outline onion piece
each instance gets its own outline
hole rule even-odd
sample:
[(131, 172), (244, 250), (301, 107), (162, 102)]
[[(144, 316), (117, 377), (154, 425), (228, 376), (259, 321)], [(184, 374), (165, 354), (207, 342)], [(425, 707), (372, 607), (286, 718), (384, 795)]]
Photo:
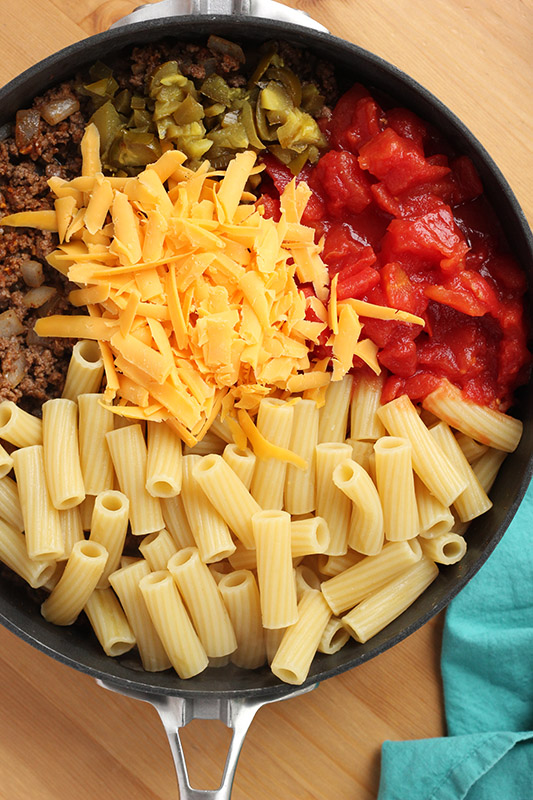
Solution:
[(15, 137), (16, 145), (20, 152), (24, 154), (30, 151), (33, 142), (39, 131), (40, 115), (38, 111), (34, 109), (23, 109), (16, 112)]
[(24, 354), (20, 354), (10, 365), (7, 369), (4, 369), (3, 376), (6, 383), (12, 388), (14, 388), (21, 382), (25, 375), (27, 370), (27, 363)]
[(79, 101), (73, 97), (67, 97), (51, 101), (44, 104), (40, 107), (40, 114), (47, 123), (51, 125), (55, 125), (65, 120), (72, 114), (78, 111), (80, 107)]
[(20, 268), (23, 279), (27, 286), (35, 288), (41, 286), (44, 280), (43, 265), (39, 261), (28, 260), (23, 263)]
[(13, 336), (21, 333), (24, 331), (24, 327), (20, 321), (14, 309), (9, 309), (0, 314), (0, 336), (7, 337)]
[(24, 296), (22, 301), (25, 306), (29, 308), (39, 308), (51, 299), (55, 295), (57, 291), (54, 287), (43, 286), (30, 289)]

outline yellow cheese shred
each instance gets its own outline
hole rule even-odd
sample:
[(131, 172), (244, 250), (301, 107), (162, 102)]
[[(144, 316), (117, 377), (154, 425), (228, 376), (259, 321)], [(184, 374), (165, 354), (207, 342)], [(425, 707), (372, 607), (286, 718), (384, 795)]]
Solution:
[[(328, 269), (321, 257), (323, 242), (316, 243), (314, 231), (300, 222), (311, 192), (304, 182), (291, 181), (280, 196), (280, 221), (264, 217), (264, 210), (247, 190), (248, 179), (260, 171), (254, 151), (239, 152), (224, 171), (214, 171), (206, 160), (195, 172), (183, 166), (185, 154), (170, 149), (136, 177), (108, 178), (101, 173), (98, 129), (89, 124), (81, 143), (82, 175), (69, 182), (52, 177), (48, 183), (56, 201), (54, 210), (18, 213), (1, 218), (0, 225), (29, 226), (59, 232), (60, 244), (47, 261), (80, 287), (71, 293), (72, 304), (87, 306), (89, 316), (54, 316), (38, 319), (35, 329), (39, 336), (96, 339), (100, 344), (107, 383), (105, 402), (113, 402), (113, 412), (134, 419), (164, 419), (192, 447), (210, 427), (222, 407), (239, 447), (248, 439), (259, 457), (280, 459), (305, 469), (302, 458), (265, 440), (251, 421), (263, 396), (300, 392), (322, 404), (326, 385), (343, 377), (351, 368), (356, 354), (377, 372), (376, 347), (367, 340), (361, 342), (359, 315), (422, 324), (423, 320), (408, 313), (355, 300), (337, 301), (335, 276), (330, 285)], [(311, 351), (329, 326), (333, 372), (310, 360)], [(305, 297), (299, 283), (312, 283), (316, 297)], [(307, 320), (308, 308), (317, 316)]]

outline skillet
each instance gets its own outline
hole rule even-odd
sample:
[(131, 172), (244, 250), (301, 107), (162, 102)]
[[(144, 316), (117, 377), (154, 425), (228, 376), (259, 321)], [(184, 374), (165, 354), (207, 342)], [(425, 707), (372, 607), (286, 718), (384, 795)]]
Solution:
[[(187, 2), (186, 15), (179, 19), (165, 17), (177, 4), (166, 2), (134, 13), (135, 21), (71, 46), (31, 68), (0, 91), (1, 124), (13, 117), (16, 110), (25, 106), (38, 93), (109, 53), (129, 44), (147, 42), (174, 35), (182, 38), (203, 40), (214, 29), (225, 38), (254, 43), (271, 38), (284, 38), (297, 45), (307, 47), (336, 64), (347, 76), (347, 85), (357, 80), (385, 92), (438, 127), (456, 148), (473, 159), (518, 259), (531, 280), (532, 239), (528, 226), (506, 181), (479, 143), (445, 107), (408, 77), (380, 59), (317, 28), (313, 29), (275, 19), (275, 13), (288, 13), (291, 9), (247, 2), (232, 4), (223, 0), (210, 2)], [(0, 587), (0, 620), (23, 639), (53, 657), (98, 679), (104, 685), (157, 704), (170, 737), (175, 737), (175, 729), (193, 716), (216, 716), (235, 727), (239, 736), (260, 704), (295, 694), (265, 669), (247, 673), (231, 667), (209, 671), (186, 683), (171, 673), (144, 673), (131, 655), (114, 661), (103, 655), (83, 624), (66, 630), (49, 626), (40, 616), (37, 604), (24, 592), (6, 583)], [(365, 662), (402, 640), (443, 608), (477, 571), (499, 541), (519, 505), (532, 471), (531, 385), (520, 393), (516, 411), (526, 424), (520, 448), (506, 460), (491, 494), (495, 507), (469, 528), (469, 549), (463, 563), (447, 568), (417, 602), (383, 632), (363, 646), (352, 641), (336, 655), (316, 657), (305, 685), (299, 691), (308, 690), (323, 680)], [(263, 19), (243, 18), (258, 5)], [(147, 20), (142, 17), (153, 12), (166, 14), (163, 19)], [(173, 753), (179, 752), (179, 740), (172, 739)], [(237, 740), (230, 758), (236, 762)], [(223, 783), (227, 787), (231, 768)]]

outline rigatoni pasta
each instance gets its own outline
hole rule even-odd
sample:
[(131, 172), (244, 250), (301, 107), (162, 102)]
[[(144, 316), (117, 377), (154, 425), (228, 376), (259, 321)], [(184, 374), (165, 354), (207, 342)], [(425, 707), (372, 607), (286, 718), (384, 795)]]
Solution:
[(78, 416), (77, 403), (65, 398), (57, 398), (46, 401), (42, 406), (43, 420), (43, 447), (44, 463), (47, 483), (53, 505), (60, 511), (79, 505), (85, 497), (85, 490), (79, 455)]
[(84, 393), (77, 397), (79, 417), (79, 437), (80, 461), (86, 495), (96, 495), (102, 491), (114, 488), (114, 468), (105, 435), (114, 429), (114, 414), (104, 407), (104, 395), (99, 393)]
[(71, 625), (82, 611), (92, 593), (95, 589), (102, 574), (107, 560), (107, 551), (101, 544), (84, 540), (76, 543), (66, 564), (65, 569), (59, 581), (41, 607), (41, 611), (46, 620), (55, 624), (64, 626)]
[(97, 342), (89, 340), (80, 340), (74, 345), (62, 394), (65, 399), (76, 400), (80, 394), (95, 393), (99, 391), (102, 381), (104, 370), (104, 366), (99, 346)]

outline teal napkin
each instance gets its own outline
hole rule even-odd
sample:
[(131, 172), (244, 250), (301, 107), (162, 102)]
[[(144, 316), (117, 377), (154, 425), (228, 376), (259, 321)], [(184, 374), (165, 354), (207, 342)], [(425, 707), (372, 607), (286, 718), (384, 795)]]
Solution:
[(533, 800), (533, 484), (531, 484), (515, 518), (491, 557), (449, 606), (446, 616), (441, 664), (448, 736), (443, 738), (401, 742), (388, 741), (383, 744), (381, 776), (378, 800)]

